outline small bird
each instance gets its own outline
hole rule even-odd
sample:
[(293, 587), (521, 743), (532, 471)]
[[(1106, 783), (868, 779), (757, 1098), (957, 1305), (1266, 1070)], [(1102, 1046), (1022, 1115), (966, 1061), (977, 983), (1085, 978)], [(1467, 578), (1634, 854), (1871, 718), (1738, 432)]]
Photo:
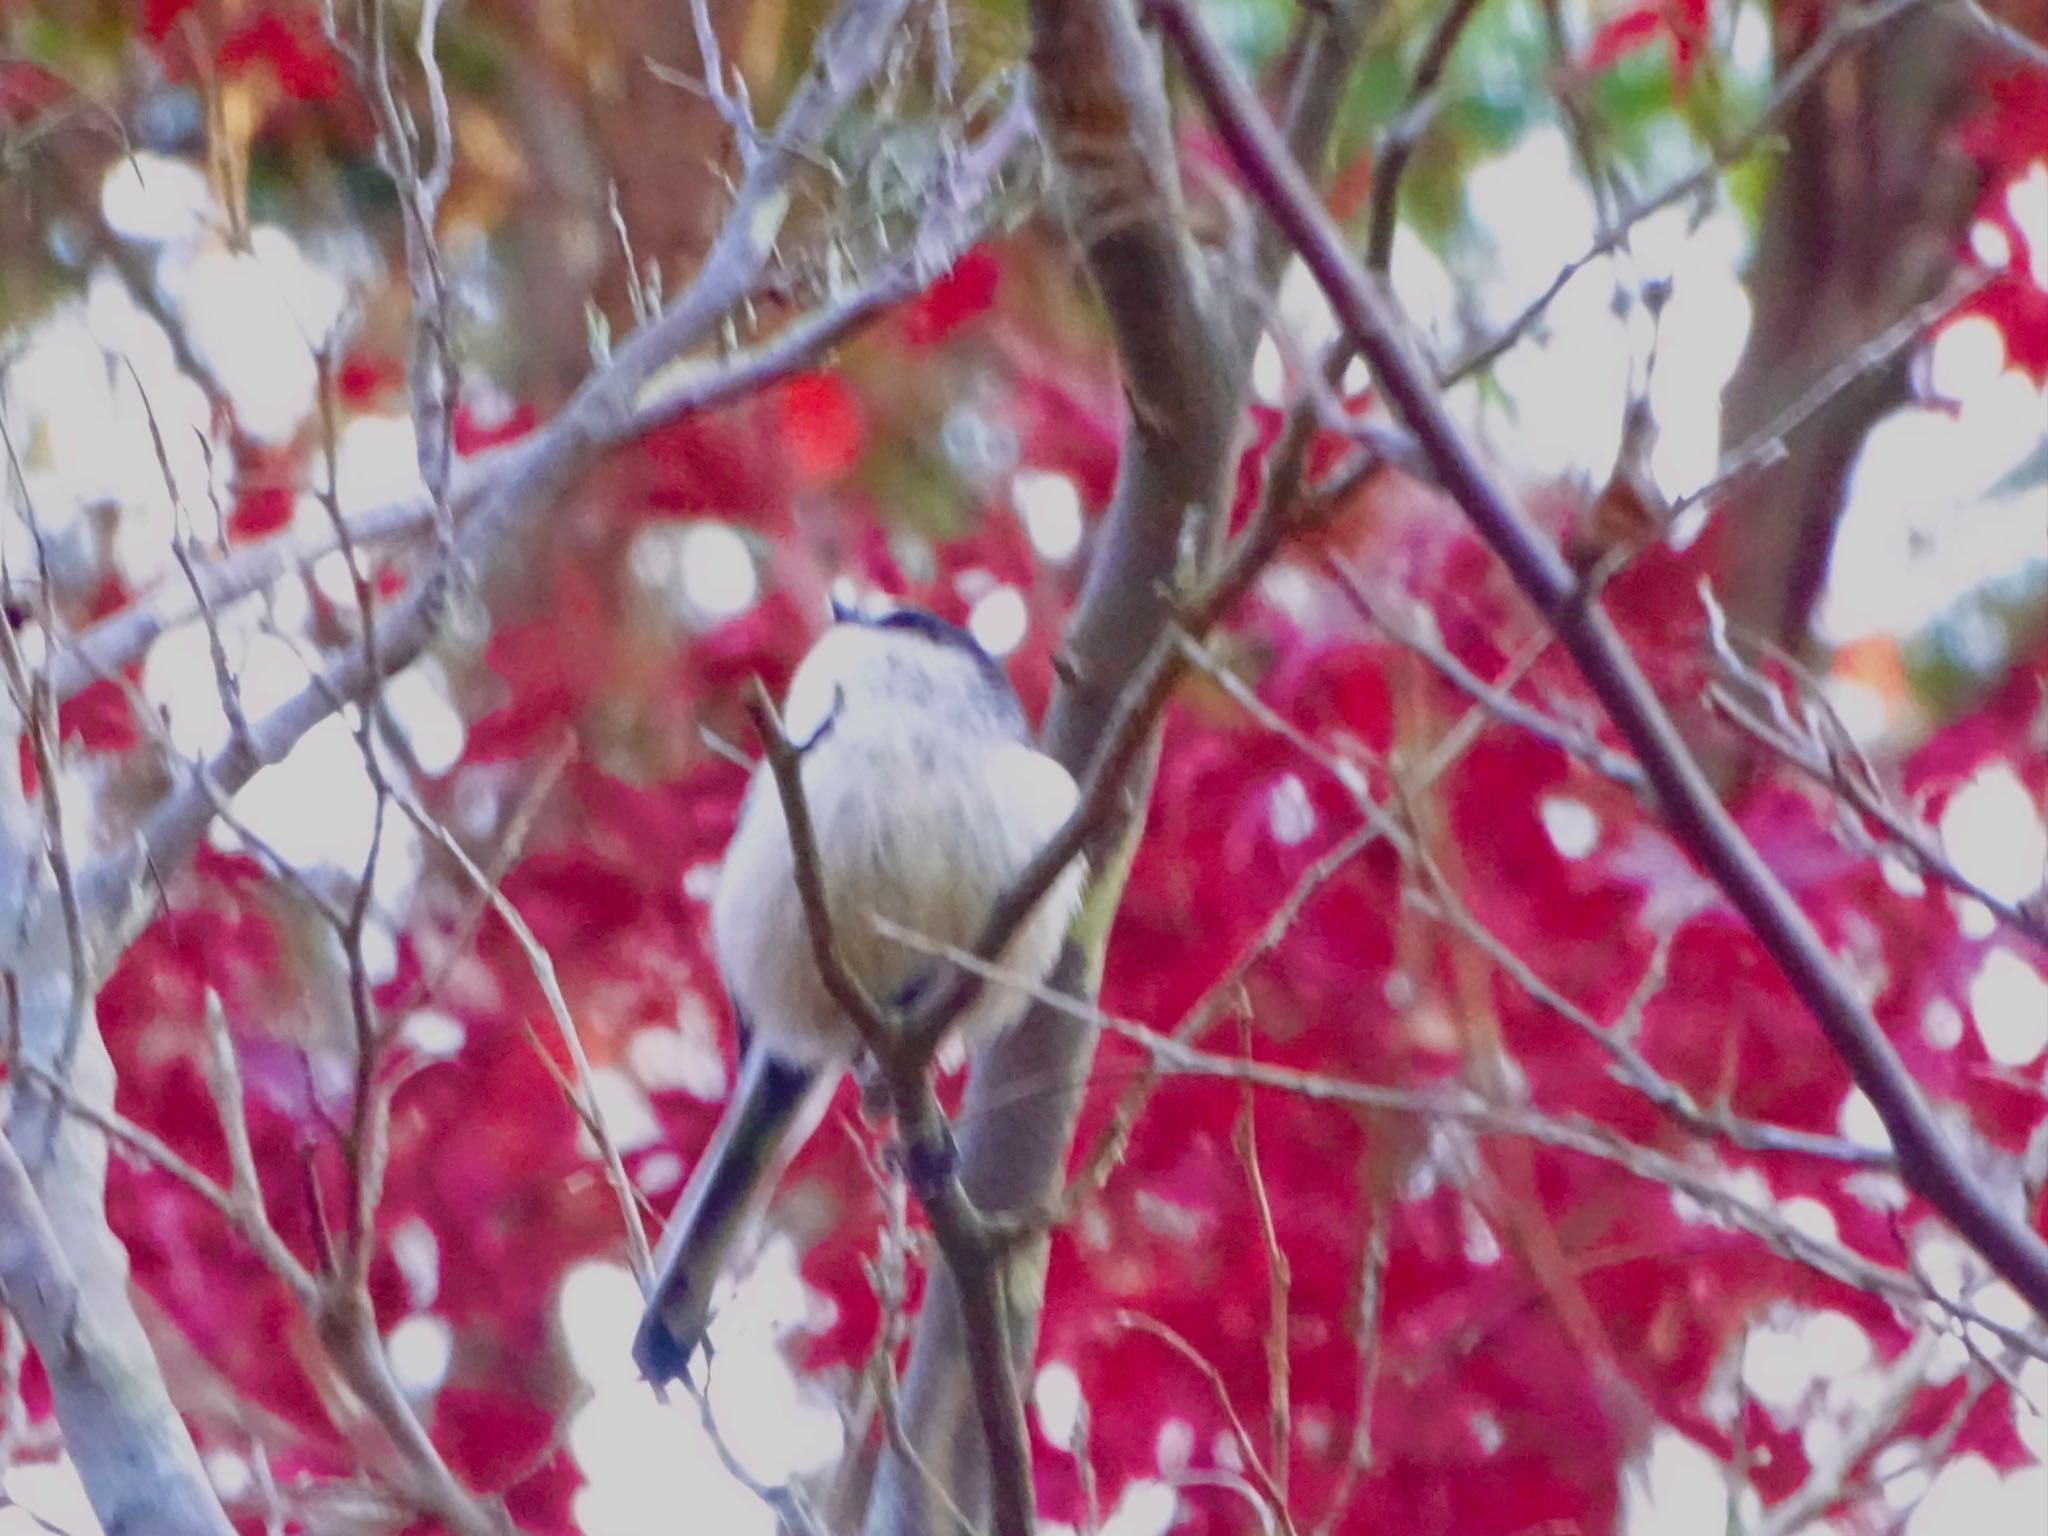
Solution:
[[(938, 945), (970, 948), (999, 897), (1073, 812), (1078, 790), (1067, 769), (1034, 748), (1023, 708), (999, 664), (963, 629), (913, 607), (866, 617), (834, 603), (835, 621), (800, 662), (783, 705), (783, 732), (802, 749), (801, 775), (834, 942), (848, 973), (881, 1003), (902, 1003), (934, 963), (929, 952), (883, 936), (877, 917)], [(814, 962), (783, 806), (772, 773), (764, 763), (749, 783), (710, 905), (713, 952), (739, 1022), (742, 1046), (736, 1085), (711, 1141), (687, 1182), (655, 1257), (655, 1280), (633, 1348), (636, 1364), (655, 1387), (684, 1375), (705, 1333), (712, 1285), (781, 1170), (821, 1115), (832, 1086), (861, 1048), (856, 1027), (831, 998)], [(1077, 856), (1018, 928), (997, 962), (1006, 972), (1037, 982), (1051, 970), (1078, 904), (1083, 873)], [(987, 985), (954, 1026), (963, 1039), (984, 1039), (1015, 1021), (1027, 1000), (1013, 987)]]

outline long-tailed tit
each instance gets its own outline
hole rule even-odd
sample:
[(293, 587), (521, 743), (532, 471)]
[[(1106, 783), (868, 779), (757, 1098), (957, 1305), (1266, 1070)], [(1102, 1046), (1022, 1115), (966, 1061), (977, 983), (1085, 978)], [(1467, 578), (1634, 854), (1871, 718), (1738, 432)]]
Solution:
[[(849, 974), (882, 1003), (899, 1003), (933, 963), (929, 953), (883, 935), (877, 917), (941, 946), (971, 947), (998, 898), (1071, 813), (1078, 794), (1069, 772), (1032, 746), (1028, 721), (1002, 669), (966, 631), (913, 608), (866, 619), (835, 607), (838, 620), (811, 648), (791, 682), (783, 710), (784, 732), (802, 747), (801, 776), (835, 945)], [(640, 1370), (657, 1385), (683, 1375), (704, 1334), (713, 1283), (789, 1156), (814, 1125), (835, 1081), (862, 1044), (852, 1023), (831, 999), (815, 965), (781, 798), (765, 764), (749, 784), (710, 907), (714, 954), (742, 1028), (742, 1056), (736, 1085), (711, 1142), (688, 1180), (656, 1256), (656, 1280), (633, 1349)], [(1035, 982), (1050, 972), (1078, 902), (1082, 875), (1078, 859), (1068, 866), (1010, 940), (998, 964)], [(1015, 988), (989, 985), (955, 1026), (969, 1039), (982, 1038), (1015, 1020), (1025, 1003)]]

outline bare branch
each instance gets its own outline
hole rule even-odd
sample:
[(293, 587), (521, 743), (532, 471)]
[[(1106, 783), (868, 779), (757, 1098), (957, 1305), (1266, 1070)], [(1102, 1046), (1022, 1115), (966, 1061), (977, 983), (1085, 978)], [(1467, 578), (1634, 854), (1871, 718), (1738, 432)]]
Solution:
[[(1001, 1257), (981, 1216), (960, 1181), (950, 1130), (931, 1088), (928, 1072), (937, 1037), (923, 1038), (873, 1000), (846, 968), (834, 941), (819, 854), (801, 777), (802, 750), (789, 741), (764, 687), (755, 678), (747, 702), (783, 809), (813, 960), (827, 991), (856, 1030), (886, 1082), (912, 1187), (926, 1213), (968, 1321), (966, 1343), (991, 1477), (991, 1500), (997, 1536), (1028, 1536), (1037, 1528), (1028, 1435), (1003, 1306)], [(821, 731), (833, 729), (829, 716)]]
[(1929, 330), (1988, 285), (1992, 274), (1976, 274), (1952, 285), (1912, 309), (1871, 340), (1847, 354), (1765, 426), (1723, 456), (1709, 481), (1678, 498), (1665, 512), (1669, 517), (1717, 496), (1749, 476), (1782, 462), (1789, 454), (1787, 439), (1860, 379), (1888, 367), (1924, 337)]
[(1942, 12), (1995, 46), (2036, 69), (2048, 70), (2048, 47), (2023, 33), (2016, 27), (1991, 13), (1977, 0), (1955, 0)]
[(1906, 1182), (1944, 1216), (2036, 1309), (2048, 1314), (2048, 1246), (1972, 1177), (1947, 1141), (1920, 1090), (1809, 922), (1724, 809), (1598, 603), (1583, 600), (1571, 570), (1510, 503), (1447, 416), (1428, 367), (1417, 358), (1387, 297), (1345, 254), (1340, 238), (1259, 105), (1183, 0), (1157, 0), (1154, 13), (1189, 72), (1248, 184), (1288, 230), (1342, 322), (1373, 366), (1377, 379), (1432, 459), (1442, 482), (1565, 645), (1641, 763), (1672, 831), (1748, 921), (1886, 1123)]
[(1402, 623), (1373, 598), (1357, 570), (1337, 551), (1326, 551), (1323, 563), (1347, 599), (1362, 617), (1384, 631), (1396, 642), (1421, 657), (1487, 713), (1579, 759), (1606, 777), (1635, 791), (1646, 787), (1640, 768), (1631, 759), (1604, 746), (1592, 732), (1546, 714), (1515, 699), (1509, 691), (1481, 680), (1422, 627)]
[[(1291, 1269), (1280, 1243), (1257, 1149), (1254, 1095), (1246, 1085), (1234, 1135), (1237, 1154), (1244, 1169), (1258, 1220), (1267, 1269), (1269, 1314), (1265, 1343), (1269, 1398), (1270, 1479), (1274, 1510), (1283, 1530), (1294, 1536), (1297, 1528), (1289, 1510), (1290, 1466), (1293, 1440), (1289, 1349)], [(1241, 1019), (1241, 1048), (1249, 1053), (1249, 1018)]]
[[(161, 1382), (136, 1381), (123, 1371), (131, 1346), (106, 1332), (121, 1323), (96, 1311), (9, 1136), (0, 1136), (0, 1299), (21, 1324), (43, 1364), (81, 1476), (106, 1536), (231, 1536), (232, 1529), (213, 1494), (183, 1426), (162, 1394)], [(97, 1436), (101, 1454), (83, 1453)]]
[(1552, 1114), (1463, 1088), (1422, 1090), (1379, 1085), (1207, 1051), (981, 960), (958, 948), (933, 943), (893, 926), (889, 935), (1031, 998), (1040, 1006), (1126, 1038), (1146, 1050), (1160, 1074), (1240, 1082), (1310, 1100), (1470, 1127), (1475, 1134), (1510, 1136), (1589, 1157), (1676, 1190), (1730, 1226), (1749, 1234), (1779, 1255), (1913, 1311), (1941, 1318), (1952, 1333), (1967, 1323), (2029, 1358), (2048, 1360), (2048, 1332), (2033, 1332), (1995, 1320), (1962, 1297), (1945, 1294), (1925, 1276), (1887, 1268), (1844, 1246), (1803, 1231), (1773, 1208), (1751, 1204), (1736, 1193), (1723, 1164), (1709, 1158), (1684, 1159), (1641, 1145), (1581, 1116)]
[(1725, 170), (1756, 150), (1837, 57), (1896, 19), (1938, 0), (1875, 0), (1871, 4), (1836, 8), (1822, 32), (1778, 82), (1771, 96), (1753, 120), (1694, 169), (1652, 195), (1632, 201), (1602, 230), (1584, 253), (1560, 269), (1550, 284), (1492, 337), (1437, 371), (1438, 382), (1446, 388), (1488, 367), (1532, 332), (1561, 291), (1592, 262), (1626, 245), (1636, 225), (1657, 213), (1704, 194)]
[(1385, 136), (1374, 164), (1365, 257), (1369, 269), (1385, 274), (1389, 264), (1396, 231), (1400, 183), (1417, 146), (1428, 125), (1435, 94), (1458, 41), (1483, 0), (1452, 0), (1427, 40), (1412, 72), (1407, 93)]
[[(770, 147), (755, 165), (695, 281), (657, 320), (633, 334), (545, 428), (511, 447), (477, 489), (474, 507), (458, 528), (453, 549), (378, 615), (373, 646), (386, 676), (410, 663), (430, 643), (462, 584), (511, 563), (541, 515), (596, 458), (632, 430), (643, 389), (745, 296), (766, 260), (787, 199), (784, 178), (828, 129), (879, 60), (905, 0), (849, 0), (820, 33), (812, 68), (786, 108)], [(136, 881), (146, 862), (172, 869), (182, 863), (212, 815), (207, 796), (188, 785), (172, 792), (146, 816), (137, 846), (106, 857), (81, 876), (81, 895), (90, 919), (117, 947), (137, 922)], [(378, 680), (361, 655), (349, 655), (250, 728), (249, 740), (229, 743), (208, 767), (213, 784), (230, 796), (345, 701), (368, 696)], [(680, 410), (717, 390), (716, 376), (677, 394), (671, 405)]]
[(401, 794), (396, 797), (402, 811), (418, 829), (449, 855), (482, 902), (504, 922), (525, 958), (568, 1052), (575, 1077), (569, 1096), (597, 1146), (605, 1166), (607, 1182), (620, 1209), (632, 1272), (644, 1291), (652, 1275), (652, 1260), (638, 1205), (617, 1144), (611, 1137), (594, 1086), (590, 1064), (549, 954), (515, 906), (439, 820), (428, 813), (412, 796)]
[(648, 431), (687, 411), (701, 410), (747, 394), (824, 356), (883, 312), (919, 292), (950, 267), (995, 222), (1001, 179), (1031, 149), (1034, 127), (1027, 97), (1020, 87), (996, 122), (952, 164), (927, 196), (918, 226), (902, 247), (856, 287), (782, 329), (770, 340), (708, 364), (676, 363), (648, 380), (628, 431), (634, 434)]
[(1358, 1380), (1351, 1438), (1345, 1465), (1329, 1501), (1325, 1517), (1317, 1528), (1316, 1536), (1330, 1536), (1348, 1508), (1359, 1481), (1373, 1462), (1373, 1399), (1377, 1385), (1381, 1355), (1380, 1330), (1388, 1255), (1389, 1225), (1385, 1198), (1376, 1199), (1363, 1241), (1353, 1339), (1358, 1361)]
[(1278, 1476), (1267, 1466), (1229, 1395), (1228, 1387), (1217, 1367), (1181, 1334), (1164, 1323), (1140, 1313), (1120, 1309), (1111, 1319), (1116, 1326), (1155, 1337), (1202, 1375), (1230, 1427), (1269, 1517), (1291, 1536), (1297, 1530), (1286, 1508), (1284, 1489)]
[(1770, 1508), (1752, 1529), (1752, 1536), (1795, 1536), (1809, 1529), (1841, 1501), (1853, 1474), (1891, 1436), (1924, 1387), (1943, 1336), (1937, 1330), (1926, 1330), (1885, 1369), (1871, 1396), (1869, 1407), (1859, 1410), (1853, 1424), (1796, 1491)]
[(1709, 707), (1755, 743), (1836, 796), (1862, 820), (1852, 824), (1845, 817), (1843, 831), (1867, 842), (1869, 824), (1882, 830), (1885, 841), (1917, 871), (1978, 902), (1997, 919), (2032, 942), (2048, 950), (2048, 914), (2028, 902), (2001, 897), (1962, 870), (1941, 846), (1939, 836), (1890, 795), (1803, 668), (1792, 667), (1802, 686), (1803, 721), (1795, 721), (1783, 709), (1775, 685), (1724, 647), (1720, 655), (1731, 676), (1767, 704), (1767, 714), (1738, 698), (1725, 682), (1709, 683), (1706, 698)]
[[(372, 698), (381, 679), (416, 659), (474, 579), (512, 564), (541, 515), (600, 454), (634, 429), (642, 387), (746, 297), (764, 268), (787, 201), (788, 172), (821, 141), (891, 46), (905, 0), (849, 0), (821, 35), (815, 57), (696, 280), (662, 315), (634, 335), (544, 430), (448, 476), (442, 552), (394, 601), (363, 613), (363, 644), (335, 657), (297, 696), (253, 720), (195, 774), (183, 775), (143, 818), (138, 835), (79, 868), (74, 882), (80, 942), (70, 943), (39, 853), (25, 891), (4, 891), (9, 920), (0, 936), (0, 966), (20, 980), (20, 1059), (62, 1084), (69, 1100), (101, 1110), (112, 1103), (112, 1068), (95, 1030), (68, 1027), (88, 1008), (96, 970), (131, 941), (150, 913), (157, 872), (181, 866), (224, 801), (346, 703)], [(7, 1131), (16, 1147), (54, 1146), (36, 1190), (95, 1329), (86, 1339), (100, 1355), (76, 1368), (110, 1375), (120, 1388), (66, 1428), (73, 1453), (109, 1532), (226, 1530), (128, 1299), (125, 1258), (103, 1220), (106, 1137), (60, 1104), (42, 1081), (25, 1072), (15, 1081)], [(295, 565), (309, 547), (342, 548), (379, 532), (411, 534), (437, 522), (424, 497), (361, 515), (311, 538), (284, 540), (193, 566), (190, 578), (68, 648), (52, 635), (52, 681), (74, 690), (140, 656), (168, 624), (207, 614)], [(391, 1374), (361, 1294), (334, 1287), (322, 1298), (322, 1333), (356, 1396), (371, 1407), (398, 1454), (397, 1480), (410, 1502), (466, 1534), (502, 1529), (503, 1516), (466, 1492), (441, 1463)], [(370, 1244), (366, 1209), (381, 1181), (383, 1084), (359, 1083), (352, 1241), (340, 1267), (359, 1265)], [(717, 374), (677, 389), (668, 405), (676, 411), (718, 394)], [(357, 956), (350, 986), (363, 1044), (368, 1044), (366, 986)], [(65, 957), (89, 956), (84, 975), (74, 978)], [(439, 175), (433, 164), (417, 169), (427, 191)], [(357, 735), (368, 746), (367, 711)]]
[[(1685, 1130), (1697, 1136), (1723, 1139), (1746, 1150), (1796, 1153), (1860, 1167), (1892, 1169), (1896, 1161), (1891, 1151), (1734, 1116), (1724, 1104), (1702, 1107), (1685, 1088), (1659, 1074), (1633, 1043), (1634, 1023), (1663, 970), (1661, 949), (1637, 993), (1614, 1023), (1605, 1026), (1541, 978), (1534, 968), (1474, 917), (1424, 844), (1369, 797), (1354, 788), (1351, 796), (1370, 827), (1391, 844), (1428, 885), (1428, 894), (1409, 892), (1406, 901), (1444, 924), (1486, 954), (1532, 1001), (1578, 1029), (1614, 1060), (1616, 1077), (1639, 1092)], [(1341, 763), (1267, 705), (1234, 674), (1198, 651), (1198, 664), (1246, 712), (1318, 764), (1340, 785), (1351, 782)], [(1415, 784), (1402, 784), (1401, 795), (1408, 799), (1420, 793)], [(1440, 775), (1427, 772), (1416, 780), (1431, 783)]]

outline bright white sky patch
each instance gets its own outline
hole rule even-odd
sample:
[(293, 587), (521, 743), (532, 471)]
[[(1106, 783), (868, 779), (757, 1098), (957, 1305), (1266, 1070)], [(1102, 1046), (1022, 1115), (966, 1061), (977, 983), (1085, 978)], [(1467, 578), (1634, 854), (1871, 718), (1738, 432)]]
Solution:
[(1073, 1369), (1063, 1362), (1053, 1361), (1041, 1368), (1033, 1384), (1033, 1403), (1042, 1433), (1051, 1444), (1064, 1447), (1072, 1443), (1083, 1405), (1079, 1380)]
[(1937, 825), (1944, 849), (1962, 872), (1995, 896), (2008, 901), (2021, 901), (2039, 889), (2048, 870), (2048, 827), (2044, 827), (2040, 810), (2010, 766), (2000, 763), (1985, 766), (1947, 800)]
[[(286, 861), (302, 869), (331, 868), (358, 875), (370, 844), (375, 798), (356, 742), (345, 719), (332, 715), (309, 731), (283, 761), (257, 775), (233, 800), (236, 817)], [(413, 888), (420, 862), (419, 836), (400, 811), (388, 812), (373, 885), (379, 907), (394, 910)], [(308, 807), (320, 807), (319, 814), (308, 814)]]
[(1720, 1463), (1691, 1441), (1673, 1430), (1658, 1430), (1647, 1453), (1624, 1484), (1621, 1528), (1625, 1536), (1724, 1536), (1727, 1528), (1726, 1473)]
[(1998, 1474), (1985, 1459), (1970, 1453), (1952, 1460), (1935, 1477), (1929, 1491), (1909, 1516), (1905, 1525), (1905, 1536), (1952, 1536), (1958, 1532), (2016, 1532), (2039, 1528), (2037, 1523), (2011, 1523), (1993, 1514), (2004, 1502)]
[(1808, 1237), (1821, 1242), (1835, 1242), (1838, 1236), (1838, 1225), (1833, 1214), (1825, 1204), (1811, 1197), (1801, 1196), (1782, 1202), (1779, 1207), (1779, 1214), (1790, 1227)]
[(1874, 632), (1911, 636), (1989, 580), (2048, 563), (2048, 541), (2043, 540), (2038, 487), (2014, 496), (1989, 496), (1990, 488), (2039, 445), (2048, 396), (2017, 370), (2008, 369), (1958, 395), (1955, 408), (1904, 407), (1879, 422), (1868, 435), (1854, 470), (1814, 628), (1822, 640), (1839, 644)]
[(635, 1078), (651, 1091), (680, 1088), (705, 1101), (721, 1099), (727, 1091), (726, 1071), (700, 1002), (690, 993), (683, 1007), (695, 1003), (695, 1018), (636, 1031), (627, 1045), (627, 1062)]
[(1838, 1116), (1839, 1133), (1846, 1139), (1860, 1146), (1882, 1148), (1890, 1147), (1890, 1135), (1874, 1105), (1859, 1088), (1850, 1092), (1845, 1098)]
[(1842, 1313), (1827, 1310), (1814, 1313), (1805, 1319), (1797, 1329), (1798, 1344), (1816, 1374), (1825, 1378), (1839, 1377), (1867, 1369), (1875, 1357), (1869, 1337), (1859, 1325)]
[(2048, 289), (2048, 161), (2034, 160), (2025, 173), (2008, 185), (2007, 208), (2015, 223), (2027, 234), (2029, 245), (2029, 275), (2036, 288)]
[(0, 1536), (46, 1536), (53, 1527), (69, 1536), (103, 1536), (103, 1528), (95, 1517), (73, 1463), (62, 1454), (53, 1462), (16, 1462), (5, 1471), (1, 1486), (10, 1504), (0, 1507)]
[(403, 1026), (402, 1035), (408, 1049), (424, 1057), (440, 1060), (451, 1059), (459, 1053), (466, 1040), (466, 1029), (458, 1019), (438, 1009), (419, 1009), (408, 1015)]
[[(2013, 1415), (2017, 1439), (2039, 1460), (2048, 1464), (2048, 1414), (2023, 1412)], [(2027, 1402), (2037, 1405), (2048, 1405), (2048, 1362), (2028, 1360), (2018, 1368), (2019, 1391)], [(2048, 1507), (2048, 1496), (2044, 1496), (2043, 1507)]]
[(1035, 551), (1045, 560), (1056, 563), (1067, 560), (1077, 552), (1084, 531), (1080, 493), (1072, 480), (1064, 474), (1049, 471), (1027, 470), (1014, 475), (1011, 486), (1011, 501), (1024, 526)]
[(685, 624), (712, 625), (742, 614), (758, 599), (759, 579), (751, 551), (739, 533), (723, 522), (705, 521), (687, 523), (649, 522), (634, 536), (627, 559), (633, 576), (647, 597), (664, 613)]
[(424, 772), (434, 777), (449, 772), (460, 759), (467, 735), (463, 721), (449, 696), (446, 677), (439, 664), (429, 658), (386, 680), (381, 693), (385, 708)]
[(2035, 1060), (2048, 1045), (2048, 980), (2011, 950), (2000, 947), (1986, 955), (1969, 987), (1970, 1008), (1981, 1040), (1993, 1062), (2015, 1068)]
[(1127, 1485), (1114, 1510), (1105, 1517), (1101, 1536), (1166, 1536), (1178, 1518), (1179, 1500), (1171, 1486), (1153, 1480), (1137, 1480)]
[(1000, 658), (1013, 652), (1023, 639), (1028, 627), (1028, 612), (1023, 597), (1015, 588), (1005, 585), (993, 588), (975, 601), (970, 611), (967, 627), (977, 643), (992, 656)]
[(235, 404), (238, 425), (258, 442), (286, 443), (312, 414), (319, 394), (315, 351), (328, 341), (341, 319), (348, 298), (342, 283), (310, 261), (281, 229), (264, 225), (253, 231), (247, 255), (212, 246), (198, 251), (172, 285), (194, 346)]
[(685, 532), (680, 553), (683, 597), (706, 619), (715, 622), (736, 616), (751, 607), (758, 593), (758, 576), (750, 550), (738, 533), (725, 523), (705, 522), (692, 525)]
[[(609, 1134), (622, 1154), (661, 1142), (662, 1134), (646, 1095), (630, 1075), (617, 1067), (598, 1066), (590, 1072), (590, 1088)], [(599, 1152), (587, 1128), (579, 1128), (579, 1146), (584, 1155), (595, 1158)]]
[(193, 163), (140, 150), (116, 159), (102, 183), (101, 208), (108, 227), (120, 236), (139, 243), (158, 244), (196, 240), (217, 208), (207, 178)]
[(2008, 266), (2012, 255), (2010, 238), (2002, 226), (1980, 219), (1972, 225), (1969, 234), (1969, 242), (1973, 256), (1980, 265), (1989, 270), (2002, 271)]
[(1756, 1328), (1749, 1335), (1742, 1357), (1742, 1383), (1747, 1394), (1785, 1419), (1799, 1407), (1814, 1386), (1819, 1364), (1801, 1346), (1799, 1321), (1795, 1319)]
[(1944, 997), (1930, 1001), (1923, 1012), (1921, 1026), (1923, 1036), (1930, 1045), (1940, 1050), (1951, 1050), (1962, 1041), (1964, 1030), (1964, 1019), (1961, 1012), (1952, 1001)]
[(1299, 776), (1290, 773), (1273, 786), (1269, 798), (1269, 812), (1272, 835), (1283, 846), (1297, 846), (1313, 834), (1317, 824), (1317, 817), (1305, 784)]
[(1259, 403), (1272, 407), (1280, 407), (1287, 403), (1287, 371), (1281, 350), (1272, 333), (1262, 333), (1257, 343), (1251, 368), (1251, 386), (1254, 396)]
[(1600, 823), (1595, 813), (1582, 802), (1563, 796), (1547, 796), (1539, 804), (1539, 815), (1547, 836), (1560, 856), (1570, 860), (1584, 859), (1598, 846)]
[(406, 1284), (408, 1298), (415, 1309), (428, 1309), (438, 1297), (440, 1282), (440, 1244), (433, 1229), (424, 1219), (408, 1215), (393, 1229), (388, 1240), (392, 1258)]
[[(673, 1507), (677, 1489), (688, 1489), (693, 1526), (725, 1536), (774, 1536), (776, 1521), (760, 1501), (725, 1472), (690, 1394), (677, 1389), (663, 1406), (638, 1377), (629, 1352), (642, 1304), (638, 1288), (623, 1267), (589, 1262), (568, 1273), (558, 1307), (570, 1359), (592, 1392), (570, 1423), (569, 1446), (590, 1482), (576, 1497), (575, 1511), (583, 1536), (643, 1536), (650, 1510)], [(727, 1445), (759, 1480), (774, 1484), (830, 1463), (839, 1453), (841, 1432), (837, 1417), (820, 1393), (795, 1379), (778, 1342), (783, 1331), (807, 1314), (810, 1300), (796, 1269), (794, 1249), (784, 1240), (770, 1241), (753, 1275), (736, 1292), (728, 1287), (714, 1326), (717, 1358), (709, 1373), (714, 1416)]]
[(2006, 367), (2007, 355), (2003, 333), (1985, 316), (1970, 315), (1944, 326), (1927, 350), (1928, 385), (1936, 398), (1957, 399), (1993, 384)]
[[(336, 441), (335, 484), (338, 503), (344, 515), (424, 495), (427, 487), (420, 476), (415, 428), (409, 417), (396, 414), (371, 414), (352, 417), (342, 425)], [(324, 529), (331, 526), (330, 515), (318, 499), (308, 494), (295, 506), (295, 519), (302, 525)], [(324, 455), (316, 455), (307, 470), (316, 484), (326, 482)]]
[(453, 1337), (449, 1324), (443, 1319), (430, 1314), (420, 1313), (402, 1319), (385, 1338), (393, 1372), (401, 1388), (411, 1397), (419, 1398), (437, 1389), (445, 1378), (452, 1359)]

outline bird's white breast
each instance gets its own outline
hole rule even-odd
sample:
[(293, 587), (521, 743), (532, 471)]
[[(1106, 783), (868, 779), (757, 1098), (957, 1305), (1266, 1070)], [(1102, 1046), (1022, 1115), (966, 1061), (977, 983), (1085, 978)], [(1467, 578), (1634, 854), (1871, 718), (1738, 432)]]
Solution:
[[(997, 898), (1064, 821), (1077, 799), (1073, 778), (1053, 760), (957, 706), (981, 680), (929, 667), (876, 688), (848, 686), (848, 679), (888, 678), (889, 644), (933, 645), (843, 626), (816, 647), (791, 686), (784, 725), (795, 742), (815, 737), (804, 756), (802, 773), (836, 945), (849, 971), (877, 1001), (888, 1004), (931, 962), (929, 954), (878, 933), (877, 915), (943, 946), (971, 947)], [(781, 804), (771, 774), (757, 770), (725, 859), (712, 910), (714, 948), (726, 986), (758, 1038), (789, 1060), (822, 1064), (850, 1058), (859, 1040), (827, 994), (813, 961)], [(1077, 859), (1018, 932), (1002, 959), (1003, 967), (1036, 982), (1050, 970), (1078, 900), (1081, 876)], [(959, 1025), (971, 1033), (999, 1028), (1019, 1014), (1025, 1000), (1012, 988), (989, 986)]]

